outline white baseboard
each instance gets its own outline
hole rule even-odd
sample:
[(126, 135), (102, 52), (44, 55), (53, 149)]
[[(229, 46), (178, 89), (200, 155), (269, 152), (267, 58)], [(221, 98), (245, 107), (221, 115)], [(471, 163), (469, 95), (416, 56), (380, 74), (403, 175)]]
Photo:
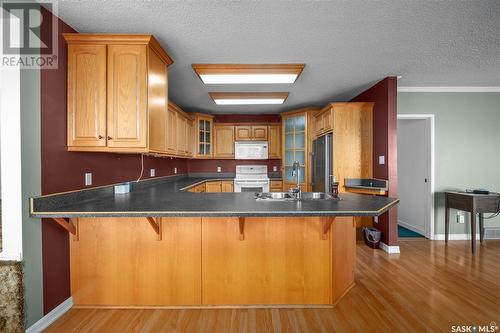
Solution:
[(396, 254), (400, 253), (400, 249), (399, 246), (389, 246), (386, 244), (382, 242), (380, 242), (380, 248), (386, 252), (390, 254)]
[[(471, 238), (471, 234), (449, 234), (449, 240), (470, 240)], [(445, 234), (435, 234), (434, 236), (434, 240), (445, 240)], [(480, 238), (480, 236), (478, 232), (476, 235), (476, 239), (479, 240)]]
[(72, 297), (70, 297), (67, 299), (31, 326), (26, 330), (26, 333), (38, 333), (43, 331), (65, 313), (73, 306), (73, 301)]

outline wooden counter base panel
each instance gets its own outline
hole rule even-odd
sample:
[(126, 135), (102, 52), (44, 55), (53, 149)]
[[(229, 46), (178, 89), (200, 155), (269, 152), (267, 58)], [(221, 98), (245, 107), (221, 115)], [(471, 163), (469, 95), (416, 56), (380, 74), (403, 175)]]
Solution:
[(241, 239), (240, 218), (204, 218), (161, 218), (161, 241), (145, 218), (78, 218), (79, 240), (70, 239), (71, 263), (71, 289), (75, 306), (108, 307), (219, 307), (302, 307), (329, 306), (336, 303), (353, 286), (355, 259), (355, 224), (352, 217), (245, 218), (243, 239)]

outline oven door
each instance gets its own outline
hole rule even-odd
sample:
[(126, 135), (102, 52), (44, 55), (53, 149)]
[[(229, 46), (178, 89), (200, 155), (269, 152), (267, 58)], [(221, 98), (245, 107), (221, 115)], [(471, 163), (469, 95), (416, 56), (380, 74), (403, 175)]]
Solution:
[(235, 180), (234, 183), (234, 192), (269, 192), (269, 181), (265, 180)]

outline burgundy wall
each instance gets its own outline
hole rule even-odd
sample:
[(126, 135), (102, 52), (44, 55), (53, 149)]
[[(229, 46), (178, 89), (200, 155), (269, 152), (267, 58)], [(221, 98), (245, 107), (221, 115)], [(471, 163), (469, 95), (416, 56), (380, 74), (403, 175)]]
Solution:
[[(111, 154), (107, 153), (90, 153), (68, 152), (66, 148), (66, 128), (67, 124), (66, 105), (66, 93), (67, 59), (66, 44), (61, 34), (57, 43), (59, 48), (58, 61), (58, 69), (48, 70), (41, 70), (41, 172), (42, 194), (47, 194), (84, 188), (84, 172), (93, 172), (93, 186), (97, 186), (138, 179), (141, 169), (140, 155)], [(44, 313), (47, 313), (70, 296), (69, 261), (69, 245), (67, 232), (52, 222), (44, 219), (42, 225), (43, 290), (44, 308)], [(149, 178), (149, 168), (155, 168), (157, 177), (173, 174), (173, 168), (178, 167), (178, 173), (187, 173), (187, 160), (183, 159), (157, 158), (145, 156), (144, 160), (145, 170), (143, 178)], [(48, 33), (48, 25), (51, 21), (51, 13), (44, 10), (44, 18), (42, 26), (42, 39), (46, 40), (50, 37)], [(59, 19), (59, 33), (76, 31)]]
[(248, 122), (280, 122), (280, 116), (276, 114), (264, 114), (260, 115), (248, 114), (228, 114), (226, 115), (219, 115), (215, 116), (214, 121), (217, 122), (229, 123)]
[(230, 172), (234, 173), (236, 165), (268, 165), (268, 172), (273, 171), (273, 166), (277, 166), (277, 171), (280, 171), (281, 160), (277, 159), (273, 160), (227, 160), (222, 159), (218, 160), (190, 160), (188, 164), (188, 169), (190, 173), (201, 172), (217, 172), (217, 166), (223, 167), (221, 172)]
[[(373, 129), (373, 177), (378, 178), (389, 180), (389, 186), (388, 195), (391, 197), (397, 197), (397, 77), (387, 77), (351, 100), (354, 102), (375, 102), (374, 108)], [(390, 246), (397, 245), (397, 208), (393, 208), (381, 216), (376, 227), (380, 229), (383, 233), (383, 242)], [(385, 165), (378, 165), (378, 156), (385, 155)]]

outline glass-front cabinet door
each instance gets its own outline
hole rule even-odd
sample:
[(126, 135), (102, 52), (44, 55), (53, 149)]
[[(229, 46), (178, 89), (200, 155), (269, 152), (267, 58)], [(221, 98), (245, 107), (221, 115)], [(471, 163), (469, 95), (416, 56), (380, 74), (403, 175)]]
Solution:
[(212, 157), (213, 127), (213, 119), (211, 116), (202, 114), (195, 114), (196, 133), (197, 137), (196, 154), (197, 157)]
[(307, 139), (306, 130), (306, 116), (305, 112), (300, 114), (287, 116), (283, 118), (284, 126), (284, 173), (283, 177), (287, 183), (296, 183), (297, 180), (292, 171), (294, 162), (296, 161), (300, 163), (300, 183), (304, 183), (306, 178), (306, 137)]

